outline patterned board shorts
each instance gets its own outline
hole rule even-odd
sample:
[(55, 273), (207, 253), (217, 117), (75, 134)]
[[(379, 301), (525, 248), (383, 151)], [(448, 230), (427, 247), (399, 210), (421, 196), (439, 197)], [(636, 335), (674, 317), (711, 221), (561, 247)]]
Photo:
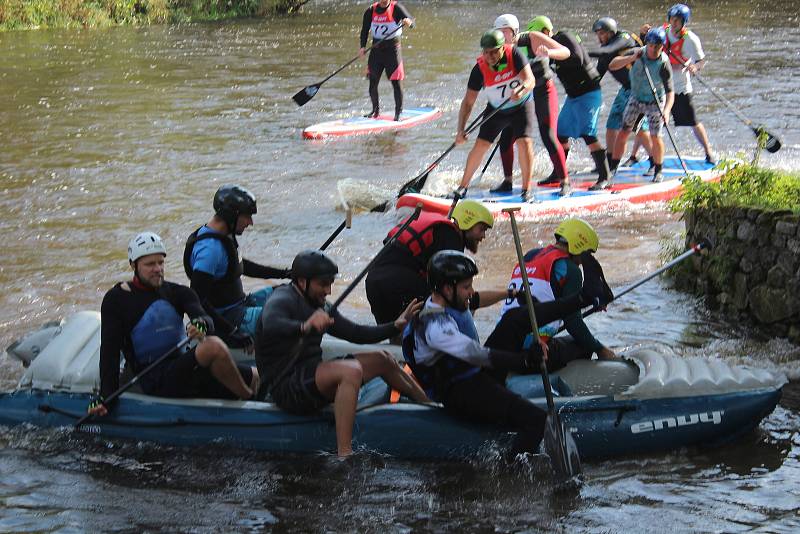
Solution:
[(661, 135), (663, 122), (658, 102), (652, 102), (646, 103), (630, 97), (623, 113), (623, 125), (625, 129), (632, 130), (642, 114), (647, 119), (651, 135), (656, 136)]

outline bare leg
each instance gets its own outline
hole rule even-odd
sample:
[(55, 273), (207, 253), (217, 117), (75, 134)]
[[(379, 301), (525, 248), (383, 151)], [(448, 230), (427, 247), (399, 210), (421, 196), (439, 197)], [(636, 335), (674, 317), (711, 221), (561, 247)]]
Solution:
[(707, 134), (705, 129), (702, 123), (698, 122), (693, 128), (693, 131), (697, 139), (703, 147), (706, 155), (712, 155), (711, 149)]
[(623, 156), (628, 138), (632, 130), (626, 128), (622, 128), (617, 135), (613, 151), (612, 158), (615, 160), (620, 160)]
[(616, 138), (619, 131), (618, 129), (606, 129), (606, 147), (612, 147), (612, 151), (615, 144)]
[(529, 190), (532, 174), (534, 156), (532, 139), (528, 137), (524, 137), (517, 139), (515, 143), (517, 148), (519, 163), (522, 175), (522, 189), (525, 191)]
[(659, 165), (663, 165), (664, 149), (664, 144), (662, 136), (652, 136), (652, 156), (655, 164)]
[[(233, 360), (224, 342), (215, 336), (208, 336), (196, 347), (195, 357), (199, 365), (210, 370), (211, 374), (228, 389), (241, 399), (248, 399), (252, 397), (254, 391), (246, 385)], [(253, 375), (257, 377), (257, 372)]]
[(379, 376), (392, 388), (409, 397), (418, 402), (430, 402), (430, 400), (416, 382), (406, 373), (402, 369), (390, 353), (384, 351), (355, 354), (356, 359), (360, 362), (363, 369), (363, 378), (365, 382)]
[(338, 456), (342, 457), (352, 455), (352, 434), (359, 390), (362, 383), (363, 371), (360, 363), (355, 360), (337, 360), (320, 363), (316, 370), (315, 377), (315, 382), (321, 394), (328, 398), (333, 399)]
[(491, 142), (478, 138), (475, 143), (468, 156), (465, 168), (460, 185), (460, 187), (467, 188), (475, 172), (480, 165), (483, 158), (491, 145)]

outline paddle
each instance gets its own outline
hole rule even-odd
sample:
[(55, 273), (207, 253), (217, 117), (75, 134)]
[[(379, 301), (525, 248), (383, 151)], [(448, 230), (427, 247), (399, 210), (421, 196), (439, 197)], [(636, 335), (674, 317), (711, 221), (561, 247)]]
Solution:
[[(545, 360), (541, 358), (540, 369), (546, 397), (548, 410), (548, 417), (545, 428), (545, 443), (552, 462), (556, 473), (562, 482), (580, 475), (581, 471), (579, 454), (572, 438), (566, 431), (555, 408), (549, 377)], [(518, 211), (522, 208), (516, 207), (501, 210), (509, 215), (512, 229), (520, 271), (523, 282), (523, 287), (530, 288), (516, 220), (514, 212)], [(530, 291), (524, 291), (529, 318), (533, 335), (536, 343), (539, 343), (538, 327)]]
[[(665, 115), (659, 101), (653, 80), (646, 65), (644, 65), (643, 68), (652, 94), (659, 110), (659, 113), (662, 119), (672, 145), (681, 164), (687, 179), (689, 176), (689, 172), (684, 160), (679, 151), (668, 123), (668, 119)], [(643, 56), (648, 52), (644, 51), (641, 56)], [(642, 61), (644, 61), (644, 57), (642, 57)]]
[[(103, 404), (107, 407), (118, 397), (137, 383), (140, 379), (151, 371), (169, 357), (176, 351), (181, 349), (192, 340), (188, 337), (178, 343), (177, 345), (166, 352), (147, 366), (129, 381), (103, 400)], [(78, 429), (84, 423), (96, 415), (89, 412), (81, 418), (75, 423), (74, 428)]]
[[(654, 278), (690, 257), (705, 250), (710, 250), (713, 248), (711, 242), (707, 239), (703, 238), (696, 244), (686, 251), (655, 271), (649, 274), (625, 288), (615, 295), (611, 302), (615, 301), (625, 294), (630, 292), (650, 280)], [(582, 317), (587, 317), (604, 308), (595, 306), (582, 313)], [(558, 331), (561, 332), (566, 328), (562, 325)]]
[[(319, 90), (322, 85), (327, 81), (363, 56), (359, 54), (340, 67), (320, 82), (307, 86), (295, 94), (292, 98), (298, 106), (303, 106), (313, 98)], [(384, 42), (387, 38), (388, 39), (404, 26), (401, 24), (382, 39), (377, 41), (373, 40), (373, 44), (365, 49), (365, 53)]]
[[(329, 315), (333, 315), (343, 301), (356, 287), (386, 250), (395, 242), (399, 235), (403, 233), (419, 216), (424, 206), (420, 203), (408, 219), (401, 225), (399, 229), (391, 238), (386, 241), (384, 245), (368, 264), (346, 288), (326, 311)], [(289, 374), (300, 357), (305, 344), (306, 336), (301, 336), (292, 352), (289, 362), (271, 383), (273, 388), (277, 385)]]
[(460, 190), (457, 190), (454, 194), (453, 202), (452, 202), (450, 207), (448, 211), (447, 217), (448, 219), (452, 218), (453, 213), (457, 205), (461, 198), (463, 198)]
[[(729, 101), (709, 86), (699, 74), (696, 72), (691, 74), (716, 98), (732, 111), (744, 124), (750, 128), (758, 140), (763, 132), (767, 137), (764, 147), (769, 153), (774, 153), (780, 150), (782, 146), (781, 141), (774, 135), (767, 131), (763, 125), (755, 126), (752, 121), (747, 118)], [(675, 55), (672, 51), (668, 49), (669, 55), (679, 62), (684, 68), (688, 68), (689, 64), (683, 61)]]
[(327, 248), (343, 230), (345, 228), (351, 229), (352, 219), (352, 210), (348, 207), (346, 210), (346, 215), (345, 219), (333, 233), (329, 237), (318, 250), (322, 251), (327, 250)]
[(500, 144), (499, 140), (495, 145), (486, 162), (480, 174), (477, 179), (476, 179), (471, 182), (471, 186), (475, 186), (480, 183), (485, 173), (495, 154), (498, 150)]

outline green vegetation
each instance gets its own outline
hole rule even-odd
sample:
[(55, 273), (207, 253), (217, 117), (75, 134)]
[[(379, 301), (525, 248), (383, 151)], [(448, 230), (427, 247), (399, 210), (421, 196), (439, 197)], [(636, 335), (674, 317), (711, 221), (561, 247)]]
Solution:
[(790, 210), (796, 213), (800, 213), (800, 174), (784, 172), (760, 167), (754, 164), (726, 161), (724, 165), (724, 174), (719, 182), (702, 182), (698, 177), (690, 177), (684, 181), (682, 194), (670, 202), (670, 208), (674, 211), (684, 211), (699, 208), (742, 207), (770, 210)]
[(260, 16), (270, 12), (292, 12), (309, 0), (0, 0), (0, 31), (42, 28), (64, 28), (97, 27), (125, 24), (141, 25)]

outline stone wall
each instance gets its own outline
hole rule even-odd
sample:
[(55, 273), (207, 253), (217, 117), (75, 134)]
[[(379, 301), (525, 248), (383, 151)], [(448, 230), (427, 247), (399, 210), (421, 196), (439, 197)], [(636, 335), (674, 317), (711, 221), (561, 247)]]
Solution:
[(742, 208), (721, 208), (689, 211), (685, 213), (687, 246), (706, 236), (714, 246), (708, 255), (694, 255), (689, 262), (684, 262), (675, 273), (677, 287), (706, 296), (708, 305), (722, 311), (733, 318), (756, 326), (768, 336), (787, 337), (794, 343), (800, 343), (800, 216), (787, 211), (770, 211)]

